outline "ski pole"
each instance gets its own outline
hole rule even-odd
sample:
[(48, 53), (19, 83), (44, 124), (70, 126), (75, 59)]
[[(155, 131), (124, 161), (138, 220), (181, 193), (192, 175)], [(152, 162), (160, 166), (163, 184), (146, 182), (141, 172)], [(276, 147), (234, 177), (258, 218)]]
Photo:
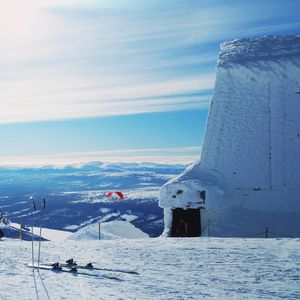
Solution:
[(42, 228), (43, 214), (44, 210), (46, 206), (46, 201), (44, 197), (42, 200), (41, 214), (40, 217), (40, 223), (39, 240), (38, 257), (38, 272), (39, 270), (40, 261), (40, 257), (41, 241)]
[[(30, 198), (31, 217), (31, 223), (32, 221), (31, 228), (32, 244), (32, 265), (34, 266), (34, 244), (33, 239), (34, 241), (33, 234), (33, 210), (36, 210), (36, 208), (34, 200), (32, 196)], [(34, 272), (34, 267), (33, 269)]]

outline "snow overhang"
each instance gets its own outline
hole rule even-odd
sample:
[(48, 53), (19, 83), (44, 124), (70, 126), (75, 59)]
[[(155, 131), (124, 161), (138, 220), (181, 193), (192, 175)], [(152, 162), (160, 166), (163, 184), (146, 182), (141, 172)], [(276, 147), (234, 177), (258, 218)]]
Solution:
[(222, 176), (214, 170), (205, 169), (201, 168), (200, 163), (196, 163), (190, 167), (176, 178), (170, 181), (160, 188), (159, 206), (163, 208), (204, 208), (210, 206), (211, 203), (217, 201), (222, 197), (224, 192), (222, 186)]

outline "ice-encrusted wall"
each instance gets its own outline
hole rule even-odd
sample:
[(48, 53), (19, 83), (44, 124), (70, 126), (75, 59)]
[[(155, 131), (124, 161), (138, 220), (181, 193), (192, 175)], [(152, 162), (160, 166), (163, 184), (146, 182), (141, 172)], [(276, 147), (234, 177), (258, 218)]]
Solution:
[[(195, 208), (200, 206), (200, 191), (206, 192), (204, 217), (209, 217), (212, 223), (211, 234), (222, 236), (253, 236), (264, 230), (267, 225), (274, 236), (300, 236), (300, 35), (292, 36), (271, 36), (231, 41), (222, 44), (217, 66), (214, 93), (211, 103), (201, 158), (178, 177), (164, 185), (160, 191), (160, 206), (164, 208), (165, 216), (165, 235), (168, 235), (172, 224), (172, 207)], [(204, 232), (207, 218), (202, 218)]]

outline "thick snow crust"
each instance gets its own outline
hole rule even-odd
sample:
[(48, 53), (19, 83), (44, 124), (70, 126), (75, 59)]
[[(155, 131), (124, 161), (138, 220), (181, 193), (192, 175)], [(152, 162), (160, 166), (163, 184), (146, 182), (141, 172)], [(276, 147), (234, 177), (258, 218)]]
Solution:
[[(160, 205), (165, 210), (165, 235), (169, 234), (172, 218), (172, 208), (178, 207), (187, 208), (199, 207), (200, 192), (205, 190), (206, 196), (202, 221), (210, 220), (214, 229), (213, 234), (219, 236), (252, 236), (267, 226), (280, 236), (300, 236), (300, 89), (300, 35), (293, 36), (274, 36), (232, 41), (222, 44), (218, 64), (214, 93), (211, 103), (201, 158), (183, 173), (163, 186), (160, 191)], [(179, 189), (184, 192), (178, 194)], [(207, 224), (203, 224), (204, 230)]]
[[(271, 239), (197, 238), (185, 238), (163, 239), (156, 239), (88, 241), (42, 242), (41, 257), (42, 262), (62, 262), (72, 257), (80, 263), (93, 262), (95, 266), (113, 269), (125, 269), (136, 270), (140, 275), (127, 274), (115, 272), (96, 271), (94, 277), (66, 273), (59, 273), (43, 270), (39, 272), (33, 272), (25, 266), (25, 262), (31, 262), (31, 242), (5, 239), (0, 242), (0, 300), (26, 300), (37, 299), (44, 300), (109, 299), (160, 299), (164, 300), (187, 299), (300, 299), (300, 279), (299, 275), (300, 265), (299, 249), (300, 239)], [(119, 281), (102, 277), (103, 274), (118, 277)]]

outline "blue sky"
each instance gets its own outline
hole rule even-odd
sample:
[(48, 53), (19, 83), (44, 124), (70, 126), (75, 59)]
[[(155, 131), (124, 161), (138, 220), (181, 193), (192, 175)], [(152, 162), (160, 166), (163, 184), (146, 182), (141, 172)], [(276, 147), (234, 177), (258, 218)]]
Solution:
[(126, 156), (139, 154), (170, 155), (200, 155), (206, 120), (214, 82), (215, 68), (220, 43), (227, 40), (270, 34), (287, 34), (300, 33), (299, 0), (289, 1), (231, 1), (153, 0), (149, 1), (127, 0), (111, 1), (23, 0), (2, 0), (0, 18), (0, 155), (3, 163), (7, 157), (22, 156), (27, 157), (59, 154), (99, 152), (99, 156), (110, 151)]

